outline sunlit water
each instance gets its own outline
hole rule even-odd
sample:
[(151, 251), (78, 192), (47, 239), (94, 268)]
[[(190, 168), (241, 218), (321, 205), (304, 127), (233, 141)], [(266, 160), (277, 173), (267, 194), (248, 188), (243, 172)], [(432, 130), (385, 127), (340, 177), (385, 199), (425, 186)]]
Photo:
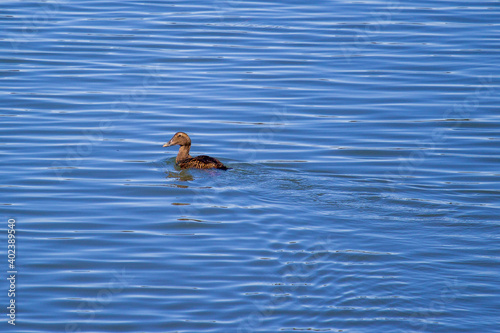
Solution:
[[(2, 279), (0, 299), (3, 316), (0, 331), (33, 332), (466, 332), (495, 332), (499, 326), (499, 176), (500, 10), (498, 1), (329, 1), (325, 2), (195, 1), (99, 1), (3, 2), (1, 13), (1, 154)], [(174, 166), (177, 147), (161, 148), (176, 131), (187, 131), (193, 141), (192, 155), (207, 154), (218, 158), (233, 169), (227, 171), (179, 170)], [(7, 324), (7, 218), (17, 220), (17, 326)]]

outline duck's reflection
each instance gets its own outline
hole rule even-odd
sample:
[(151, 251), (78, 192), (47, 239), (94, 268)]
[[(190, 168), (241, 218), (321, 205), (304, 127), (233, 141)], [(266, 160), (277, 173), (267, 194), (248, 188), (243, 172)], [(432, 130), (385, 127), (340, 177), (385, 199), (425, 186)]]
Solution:
[[(188, 170), (181, 170), (177, 172), (171, 171), (166, 171), (165, 173), (168, 179), (169, 178), (173, 178), (182, 181), (192, 181), (194, 178)], [(177, 185), (182, 188), (186, 188), (189, 186), (181, 185)]]

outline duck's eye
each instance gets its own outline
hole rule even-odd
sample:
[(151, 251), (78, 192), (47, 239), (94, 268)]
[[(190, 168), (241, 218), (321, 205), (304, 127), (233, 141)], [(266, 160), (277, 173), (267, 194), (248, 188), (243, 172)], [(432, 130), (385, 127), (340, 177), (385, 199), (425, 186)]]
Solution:
[(176, 136), (181, 137), (180, 133), (179, 135)]

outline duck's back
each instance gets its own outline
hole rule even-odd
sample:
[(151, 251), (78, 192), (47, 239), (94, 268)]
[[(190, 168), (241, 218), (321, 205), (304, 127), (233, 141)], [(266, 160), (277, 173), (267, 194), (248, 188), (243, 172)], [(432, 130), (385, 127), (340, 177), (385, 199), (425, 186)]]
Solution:
[(211, 168), (226, 170), (229, 169), (217, 159), (209, 156), (203, 155), (199, 155), (201, 156), (192, 157), (185, 159), (178, 163), (179, 167), (184, 169), (187, 168), (212, 169)]

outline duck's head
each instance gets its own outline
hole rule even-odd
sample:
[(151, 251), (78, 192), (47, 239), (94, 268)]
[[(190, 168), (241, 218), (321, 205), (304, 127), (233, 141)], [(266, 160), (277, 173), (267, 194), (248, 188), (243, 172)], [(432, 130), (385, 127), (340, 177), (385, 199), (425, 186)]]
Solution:
[(189, 137), (186, 133), (182, 132), (177, 132), (170, 140), (169, 142), (164, 144), (163, 147), (169, 147), (175, 145), (185, 146), (189, 146), (191, 145), (191, 141)]

